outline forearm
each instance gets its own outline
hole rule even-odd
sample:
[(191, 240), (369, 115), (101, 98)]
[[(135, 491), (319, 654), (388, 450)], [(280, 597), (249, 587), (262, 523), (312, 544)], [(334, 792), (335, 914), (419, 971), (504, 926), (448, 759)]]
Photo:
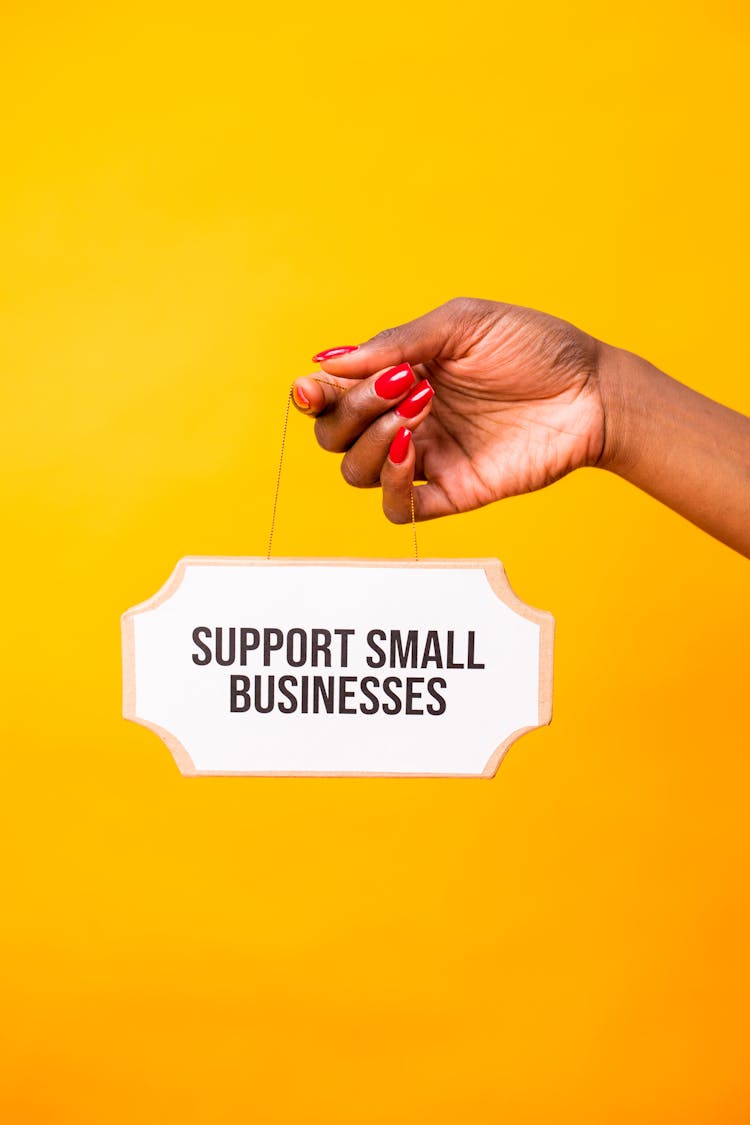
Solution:
[(623, 477), (739, 552), (750, 557), (750, 419), (711, 400), (664, 374), (645, 360), (628, 352), (603, 344), (599, 368), (600, 384), (606, 422), (604, 449), (599, 464)]

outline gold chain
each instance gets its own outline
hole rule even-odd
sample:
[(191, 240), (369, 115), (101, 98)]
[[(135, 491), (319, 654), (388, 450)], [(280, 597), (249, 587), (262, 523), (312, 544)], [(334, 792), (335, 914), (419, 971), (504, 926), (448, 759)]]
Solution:
[(287, 396), (283, 423), (280, 453), (273, 502), (270, 531), (269, 536), (267, 554), (267, 559), (270, 560), (271, 556), (276, 520), (283, 462), (285, 449), (288, 426), (290, 409), (293, 393), (293, 387), (291, 387)]
[[(271, 560), (274, 535), (276, 524), (278, 503), (290, 412), (293, 396), (293, 383), (286, 399), (279, 458), (272, 509), (271, 521), (266, 559)], [(409, 496), (414, 555), (415, 563), (419, 560), (413, 486), (410, 488)], [(338, 388), (338, 385), (330, 381), (314, 376), (309, 376), (317, 382), (330, 385)]]

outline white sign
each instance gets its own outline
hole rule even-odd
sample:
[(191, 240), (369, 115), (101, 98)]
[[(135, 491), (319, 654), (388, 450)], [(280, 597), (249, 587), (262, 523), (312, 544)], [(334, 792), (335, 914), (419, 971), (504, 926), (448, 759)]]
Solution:
[(159, 594), (123, 614), (124, 716), (151, 729), (165, 741), (183, 774), (452, 775), (492, 777), (510, 744), (525, 731), (549, 723), (551, 715), (553, 617), (523, 604), (513, 593), (498, 560), (433, 560), (421, 561), (216, 558), (183, 558)]

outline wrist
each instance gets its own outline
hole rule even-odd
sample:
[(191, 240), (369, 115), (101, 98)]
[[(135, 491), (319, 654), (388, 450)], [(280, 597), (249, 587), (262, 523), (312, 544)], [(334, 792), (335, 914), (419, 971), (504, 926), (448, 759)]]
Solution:
[(597, 371), (599, 390), (603, 416), (604, 441), (597, 466), (627, 478), (639, 459), (653, 382), (660, 373), (639, 356), (611, 345), (601, 343)]

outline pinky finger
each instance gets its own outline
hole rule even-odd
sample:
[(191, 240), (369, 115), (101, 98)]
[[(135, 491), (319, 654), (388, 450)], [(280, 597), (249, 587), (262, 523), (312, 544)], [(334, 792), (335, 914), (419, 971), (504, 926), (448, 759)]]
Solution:
[(403, 426), (392, 440), (388, 456), (381, 471), (382, 502), (385, 515), (392, 523), (403, 524), (411, 522), (413, 512), (416, 521), (429, 520), (450, 514), (458, 510), (447, 497), (441, 487), (434, 481), (417, 486), (413, 485), (416, 461), (412, 432)]
[(382, 490), (383, 512), (392, 523), (401, 524), (410, 522), (412, 517), (412, 489), (416, 460), (413, 440), (411, 430), (406, 427), (401, 427), (396, 434), (391, 443), (388, 456), (382, 468), (380, 478)]

